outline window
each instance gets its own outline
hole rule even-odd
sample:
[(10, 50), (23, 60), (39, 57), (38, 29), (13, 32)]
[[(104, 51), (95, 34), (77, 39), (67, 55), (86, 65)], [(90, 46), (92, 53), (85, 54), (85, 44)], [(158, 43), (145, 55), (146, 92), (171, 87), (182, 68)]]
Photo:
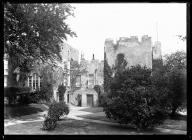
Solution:
[(42, 88), (42, 78), (40, 77), (39, 76), (40, 80), (40, 88)]
[(36, 74), (33, 74), (33, 90), (37, 89), (36, 88)]
[(94, 86), (94, 75), (93, 74), (89, 74), (88, 86), (91, 88)]
[(81, 76), (79, 74), (76, 78), (76, 87), (80, 87), (81, 85)]
[(32, 88), (34, 90), (40, 89), (41, 85), (41, 79), (37, 74), (33, 74), (33, 76), (29, 76), (28, 79), (28, 86)]
[(32, 87), (32, 76), (30, 76), (28, 77), (29, 81), (29, 85), (28, 83), (29, 87), (33, 88)]

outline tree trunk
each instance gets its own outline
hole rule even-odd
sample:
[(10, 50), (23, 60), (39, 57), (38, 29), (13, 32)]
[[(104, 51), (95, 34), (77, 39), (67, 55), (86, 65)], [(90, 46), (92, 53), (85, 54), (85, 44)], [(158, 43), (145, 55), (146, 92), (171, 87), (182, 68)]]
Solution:
[(11, 57), (9, 57), (8, 60), (8, 75), (7, 86), (10, 87), (14, 87), (12, 86), (16, 87), (17, 85), (16, 76), (17, 75), (13, 73), (16, 67), (17, 66), (13, 66), (12, 64)]

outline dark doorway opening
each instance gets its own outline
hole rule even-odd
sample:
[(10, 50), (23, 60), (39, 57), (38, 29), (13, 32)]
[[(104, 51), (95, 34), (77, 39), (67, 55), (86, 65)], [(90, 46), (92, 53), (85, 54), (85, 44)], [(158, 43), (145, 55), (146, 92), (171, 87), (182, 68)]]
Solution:
[(87, 94), (87, 106), (92, 107), (93, 107), (93, 95), (89, 94)]
[(67, 103), (69, 103), (69, 93), (67, 96)]

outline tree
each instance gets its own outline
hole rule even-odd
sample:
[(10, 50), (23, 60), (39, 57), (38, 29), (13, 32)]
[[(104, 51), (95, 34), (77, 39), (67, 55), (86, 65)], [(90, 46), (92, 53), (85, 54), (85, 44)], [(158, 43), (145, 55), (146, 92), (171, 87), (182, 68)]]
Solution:
[(178, 51), (174, 53), (173, 53), (170, 55), (166, 55), (165, 65), (166, 73), (168, 80), (167, 88), (169, 89), (168, 96), (168, 102), (172, 112), (172, 116), (174, 116), (177, 109), (183, 106), (186, 102), (186, 53), (182, 51)]
[(182, 35), (177, 35), (178, 38), (183, 41), (186, 41), (187, 37)]
[(110, 85), (112, 78), (112, 71), (109, 65), (108, 64), (107, 60), (106, 59), (106, 53), (104, 53), (104, 89), (105, 93), (111, 92), (110, 91)]
[(64, 95), (66, 90), (66, 86), (63, 85), (63, 82), (62, 84), (58, 86), (59, 100), (59, 101), (63, 102), (64, 100)]
[(71, 5), (67, 4), (48, 4), (44, 3), (38, 4), (22, 4), (4, 3), (4, 53), (8, 54), (9, 70), (9, 81), (11, 85), (16, 84), (11, 81), (15, 81), (13, 73), (16, 67), (20, 67), (20, 71), (29, 72), (34, 63), (46, 63), (50, 62), (54, 63), (56, 60), (61, 61), (60, 50), (60, 45), (63, 39), (67, 40), (67, 35), (70, 35), (72, 37), (77, 35), (69, 28), (69, 25), (65, 22), (68, 17), (74, 15), (74, 9)]
[(53, 90), (54, 90), (55, 88), (56, 90), (59, 85), (63, 84), (64, 78), (65, 78), (64, 76), (64, 72), (62, 68), (60, 67), (53, 67), (49, 65), (44, 65), (39, 69), (40, 73), (41, 77), (42, 77), (41, 88), (41, 92), (44, 96), (47, 101), (51, 101), (50, 100), (53, 96)]
[(124, 69), (125, 70), (127, 65), (127, 61), (125, 59), (124, 54), (120, 53), (119, 53), (116, 58), (116, 63), (114, 69), (113, 67), (115, 74), (121, 73)]
[(143, 129), (155, 126), (156, 125), (161, 124), (166, 117), (166, 115), (161, 103), (160, 104), (159, 96), (161, 96), (161, 92), (158, 91), (155, 86), (152, 85), (151, 76), (151, 70), (146, 68), (147, 67), (142, 67), (138, 65), (139, 66), (134, 66), (130, 68), (127, 68), (115, 75), (112, 79), (110, 90), (111, 92), (108, 93), (106, 100), (103, 106), (107, 117), (111, 119), (117, 120), (119, 123), (126, 124), (130, 124), (135, 126), (140, 129)]

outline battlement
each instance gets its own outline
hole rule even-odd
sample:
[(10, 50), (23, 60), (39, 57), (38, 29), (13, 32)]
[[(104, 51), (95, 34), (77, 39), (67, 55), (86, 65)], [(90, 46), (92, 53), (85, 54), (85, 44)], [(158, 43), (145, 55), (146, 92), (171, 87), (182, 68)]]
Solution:
[(151, 37), (150, 37), (147, 35), (143, 35), (141, 39), (141, 41), (139, 41), (137, 36), (124, 37), (120, 37), (116, 42), (111, 38), (106, 39), (105, 42), (105, 46), (107, 47), (111, 47), (109, 48), (113, 47), (117, 49), (117, 46), (118, 48), (120, 44), (121, 45), (128, 47), (133, 46), (132, 44), (137, 44), (136, 46), (142, 47), (145, 46), (151, 47)]
[(161, 44), (162, 43), (158, 42), (154, 44), (156, 45), (152, 46), (151, 36), (150, 38), (148, 35), (143, 35), (139, 41), (137, 36), (124, 37), (120, 37), (117, 41), (112, 40), (114, 39), (109, 38), (105, 40), (105, 50), (106, 58), (105, 58), (108, 62), (109, 66), (112, 67), (115, 65), (116, 58), (118, 54), (124, 54), (125, 58), (128, 63), (127, 67), (136, 65), (138, 64), (142, 66), (147, 66), (148, 68), (152, 68), (152, 59), (157, 59), (161, 58)]

